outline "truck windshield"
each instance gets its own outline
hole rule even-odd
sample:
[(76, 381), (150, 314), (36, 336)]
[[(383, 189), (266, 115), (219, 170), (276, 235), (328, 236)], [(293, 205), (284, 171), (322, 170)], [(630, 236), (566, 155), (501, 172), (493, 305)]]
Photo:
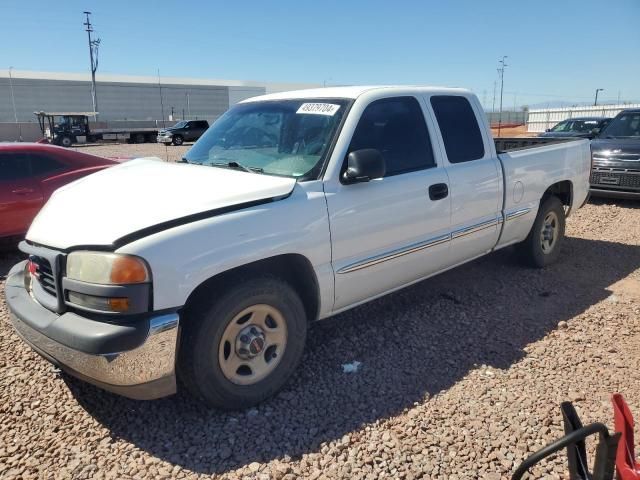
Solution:
[(628, 113), (622, 113), (613, 119), (605, 129), (600, 136), (607, 138), (640, 138), (640, 112), (632, 112)]
[(550, 130), (553, 132), (589, 132), (598, 126), (598, 120), (573, 120), (561, 122), (555, 126)]
[(294, 99), (286, 100), (252, 102), (236, 105), (216, 121), (185, 155), (185, 160), (190, 163), (214, 166), (240, 165), (247, 170), (268, 174), (292, 177), (302, 180), (313, 178), (318, 174), (350, 101), (343, 99)]

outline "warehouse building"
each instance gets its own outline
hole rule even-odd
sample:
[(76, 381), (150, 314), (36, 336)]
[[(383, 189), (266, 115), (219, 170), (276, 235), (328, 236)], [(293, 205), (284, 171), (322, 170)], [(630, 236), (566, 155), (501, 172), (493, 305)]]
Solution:
[[(284, 83), (269, 83), (252, 81), (210, 80), (187, 78), (134, 76), (98, 74), (96, 78), (96, 95), (100, 122), (117, 123), (125, 122), (152, 123), (180, 119), (205, 119), (211, 122), (217, 118), (232, 105), (246, 98), (267, 93), (315, 87), (320, 85)], [(16, 117), (24, 141), (34, 140), (40, 136), (34, 111), (92, 111), (90, 74), (83, 74), (0, 70), (0, 141), (17, 140)]]

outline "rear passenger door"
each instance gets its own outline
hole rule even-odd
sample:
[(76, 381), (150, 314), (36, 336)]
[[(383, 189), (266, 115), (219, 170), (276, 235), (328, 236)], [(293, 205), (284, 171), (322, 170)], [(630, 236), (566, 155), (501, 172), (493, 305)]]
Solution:
[(472, 98), (462, 95), (432, 95), (427, 98), (438, 125), (442, 147), (446, 160), (446, 169), (450, 184), (451, 206), (451, 264), (455, 265), (486, 253), (493, 249), (498, 239), (502, 220), (502, 170), (491, 143), (486, 122), (478, 123), (478, 117), (485, 114)]
[[(420, 102), (413, 95), (375, 100), (364, 107), (345, 156), (356, 150), (372, 148), (381, 152), (386, 164), (386, 176), (364, 183), (344, 184), (339, 180), (347, 166), (344, 161), (338, 178), (327, 179), (324, 185), (329, 215), (332, 245), (332, 264), (335, 274), (335, 310), (339, 310), (422, 278), (443, 268), (448, 261), (450, 204), (447, 175), (443, 166), (436, 163), (431, 138), (432, 123), (428, 129)], [(353, 106), (352, 115), (361, 107)]]

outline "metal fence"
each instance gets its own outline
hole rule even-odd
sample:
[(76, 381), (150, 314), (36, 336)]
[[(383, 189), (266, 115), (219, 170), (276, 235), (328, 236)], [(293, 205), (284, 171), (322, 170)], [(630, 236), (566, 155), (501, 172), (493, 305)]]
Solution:
[(527, 132), (543, 132), (547, 129), (552, 127), (562, 120), (579, 117), (590, 116), (614, 117), (622, 110), (628, 108), (640, 108), (640, 104), (617, 104), (613, 105), (583, 106), (560, 108), (538, 109), (530, 109), (527, 124)]
[[(528, 111), (502, 111), (502, 118), (501, 122), (503, 126), (506, 125), (524, 125), (527, 121)], [(500, 112), (486, 112), (487, 117), (489, 122), (491, 126), (497, 126), (500, 120)]]

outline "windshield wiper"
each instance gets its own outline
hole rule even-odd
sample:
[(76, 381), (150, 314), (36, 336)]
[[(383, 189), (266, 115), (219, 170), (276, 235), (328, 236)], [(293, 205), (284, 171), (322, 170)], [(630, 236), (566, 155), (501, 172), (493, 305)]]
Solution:
[(227, 162), (216, 162), (209, 164), (214, 166), (231, 168), (243, 170), (250, 173), (263, 173), (263, 169), (259, 167), (248, 167), (239, 163), (235, 161), (231, 161)]

